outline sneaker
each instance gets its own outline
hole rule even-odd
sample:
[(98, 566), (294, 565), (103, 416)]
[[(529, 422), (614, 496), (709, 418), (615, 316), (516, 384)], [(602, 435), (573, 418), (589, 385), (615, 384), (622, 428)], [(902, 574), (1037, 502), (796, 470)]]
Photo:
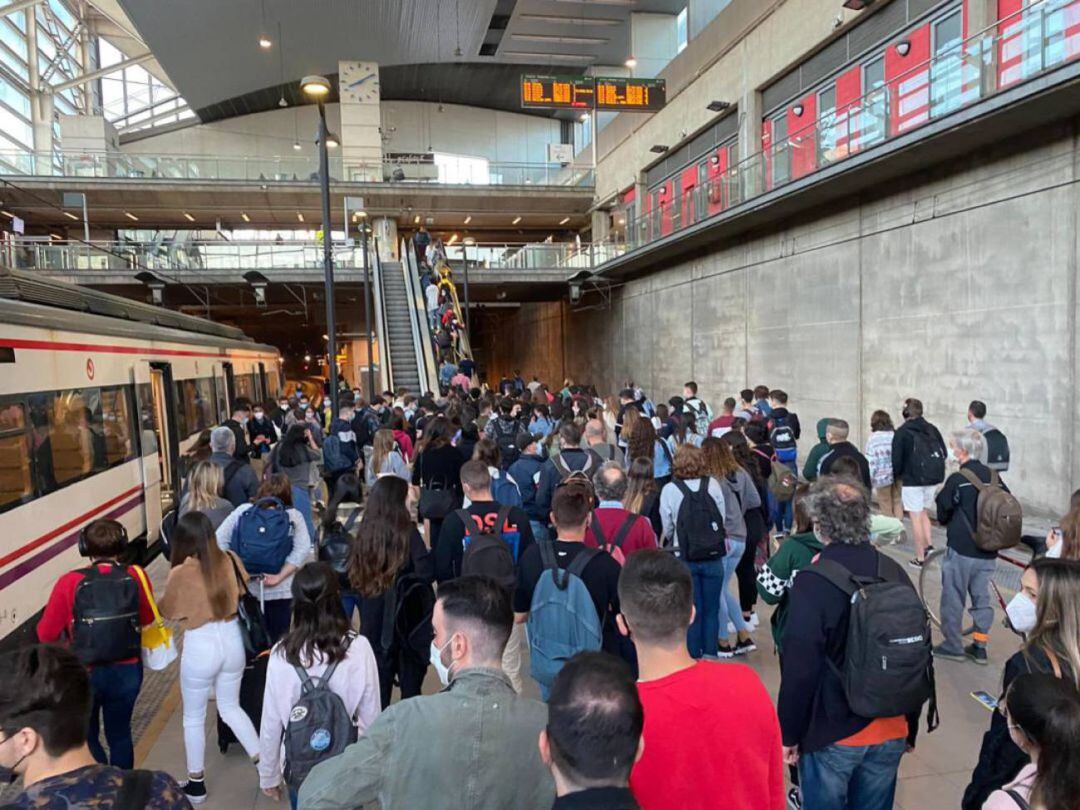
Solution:
[(196, 805), (205, 803), (207, 799), (207, 792), (205, 784), (205, 779), (190, 779), (181, 783), (180, 786), (188, 800), (192, 805)]
[(730, 659), (734, 657), (735, 651), (727, 643), (718, 644), (718, 650), (717, 657), (721, 659)]
[(757, 612), (752, 612), (747, 622), (751, 629), (757, 629), (759, 625), (759, 618)]
[(787, 810), (802, 810), (803, 804), (799, 787), (795, 786), (790, 789), (787, 794)]
[(741, 655), (756, 651), (757, 648), (752, 638), (748, 638), (744, 640), (737, 640), (734, 650), (734, 655)]
[(964, 656), (970, 660), (977, 664), (984, 665), (988, 665), (988, 657), (986, 648), (982, 646), (973, 643), (964, 648)]
[(730, 620), (727, 624), (727, 632), (728, 636), (734, 635), (736, 632), (735, 626)]
[(934, 647), (932, 652), (935, 659), (943, 659), (963, 662), (967, 660), (966, 654), (962, 651), (958, 652), (947, 649), (944, 645), (939, 645)]

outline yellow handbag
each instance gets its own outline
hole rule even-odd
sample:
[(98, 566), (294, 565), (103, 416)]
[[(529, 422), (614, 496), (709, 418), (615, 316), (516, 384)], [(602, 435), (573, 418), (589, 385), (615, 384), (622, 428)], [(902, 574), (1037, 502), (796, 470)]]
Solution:
[(168, 667), (178, 656), (171, 629), (166, 626), (162, 618), (144, 572), (138, 565), (133, 567), (141, 583), (154, 616), (154, 622), (141, 630), (142, 661), (149, 670), (160, 671)]

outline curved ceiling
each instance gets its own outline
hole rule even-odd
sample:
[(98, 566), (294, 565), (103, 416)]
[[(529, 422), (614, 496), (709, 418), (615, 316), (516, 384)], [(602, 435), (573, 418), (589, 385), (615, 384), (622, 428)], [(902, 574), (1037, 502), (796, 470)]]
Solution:
[[(277, 103), (283, 86), (291, 87), (305, 74), (336, 74), (339, 61), (356, 59), (379, 62), (384, 98), (432, 100), (518, 110), (518, 73), (539, 70), (575, 74), (592, 65), (621, 65), (629, 54), (631, 12), (677, 13), (688, 0), (345, 0), (120, 0), (122, 7), (179, 92), (203, 121), (270, 108)], [(269, 37), (273, 46), (264, 50), (258, 45), (260, 34)], [(267, 107), (258, 98), (270, 96)]]

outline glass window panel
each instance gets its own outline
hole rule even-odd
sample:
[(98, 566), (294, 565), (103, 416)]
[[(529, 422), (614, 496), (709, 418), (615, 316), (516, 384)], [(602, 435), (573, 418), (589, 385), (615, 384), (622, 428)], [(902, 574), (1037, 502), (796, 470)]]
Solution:
[(25, 60), (27, 55), (27, 47), (25, 35), (11, 26), (6, 24), (6, 19), (0, 26), (0, 41)]
[(25, 33), (26, 27), (26, 19), (24, 10), (6, 16), (6, 20), (10, 21), (19, 31)]
[(963, 73), (963, 53), (960, 47), (962, 40), (962, 16), (959, 10), (933, 25), (934, 47), (935, 56), (931, 63), (930, 71), (931, 93), (931, 117), (942, 115), (958, 107), (963, 101), (962, 93)]
[(2, 77), (0, 77), (0, 101), (2, 101), (18, 113), (29, 119), (30, 115), (30, 103), (28, 95)]
[(110, 465), (135, 457), (134, 443), (132, 433), (132, 419), (128, 389), (122, 388), (104, 389), (101, 394), (101, 405), (106, 462)]
[(12, 402), (0, 406), (0, 508), (23, 500), (33, 494), (33, 483), (30, 448), (30, 435), (25, 432), (26, 418), (24, 404)]
[(5, 65), (16, 75), (24, 81), (28, 81), (28, 66), (24, 59), (21, 59), (5, 47), (0, 47), (0, 61)]
[(29, 399), (33, 432), (33, 455), (39, 495), (50, 492), (62, 485), (106, 466), (106, 446), (101, 417), (101, 399), (99, 389), (84, 389), (51, 394), (34, 394)]
[(677, 52), (681, 52), (688, 45), (688, 28), (687, 24), (688, 18), (688, 7), (684, 7), (678, 14), (676, 20)]
[(838, 138), (838, 128), (836, 124), (836, 93), (835, 86), (831, 86), (818, 93), (818, 137), (819, 165), (825, 162), (832, 162), (836, 157), (835, 151)]
[(123, 59), (123, 54), (109, 42), (107, 40), (99, 38), (98, 42), (99, 62), (102, 67), (108, 67), (120, 63)]
[(68, 29), (69, 32), (75, 28), (76, 22), (75, 18), (64, 4), (58, 0), (50, 0), (49, 5), (51, 10), (61, 24)]
[(0, 104), (0, 131), (6, 136), (21, 143), (29, 149), (33, 143), (33, 134), (31, 124), (15, 114)]

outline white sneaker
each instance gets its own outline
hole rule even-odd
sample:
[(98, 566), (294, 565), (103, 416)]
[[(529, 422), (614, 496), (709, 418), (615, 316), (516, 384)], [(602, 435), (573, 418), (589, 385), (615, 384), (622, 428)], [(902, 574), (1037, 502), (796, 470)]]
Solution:
[(729, 621), (727, 625), (727, 632), (728, 636), (734, 635), (736, 631), (735, 627), (733, 622)]
[(756, 612), (752, 612), (750, 618), (748, 622), (752, 630), (758, 628), (759, 624), (759, 619), (758, 614)]

